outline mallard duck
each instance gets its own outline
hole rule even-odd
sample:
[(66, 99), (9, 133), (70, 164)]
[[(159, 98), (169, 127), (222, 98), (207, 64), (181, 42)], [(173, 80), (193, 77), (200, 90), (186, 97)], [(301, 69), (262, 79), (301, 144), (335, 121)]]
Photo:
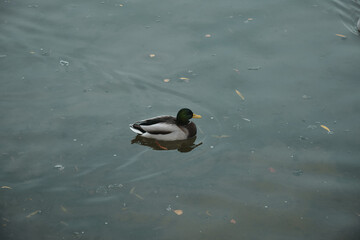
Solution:
[(165, 141), (170, 141), (183, 140), (188, 139), (195, 136), (197, 132), (196, 126), (193, 122), (189, 121), (192, 118), (201, 118), (201, 116), (193, 113), (189, 108), (183, 108), (178, 111), (176, 118), (172, 116), (160, 116), (135, 122), (134, 124), (130, 124), (130, 129), (143, 137), (155, 139)]

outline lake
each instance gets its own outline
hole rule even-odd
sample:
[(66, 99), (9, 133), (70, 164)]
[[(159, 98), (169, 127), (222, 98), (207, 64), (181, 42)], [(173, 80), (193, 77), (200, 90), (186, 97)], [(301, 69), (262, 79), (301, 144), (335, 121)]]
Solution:
[[(360, 0), (265, 1), (236, 0), (214, 1), (187, 0), (171, 1), (118, 0), (12, 1), (7, 0), (0, 3), (0, 205), (0, 239), (207, 239), (299, 239), (360, 240), (360, 34), (356, 27), (360, 14)], [(129, 128), (129, 123), (160, 115), (174, 115), (184, 106), (203, 116), (194, 120), (198, 128), (197, 138), (177, 144), (139, 140)]]

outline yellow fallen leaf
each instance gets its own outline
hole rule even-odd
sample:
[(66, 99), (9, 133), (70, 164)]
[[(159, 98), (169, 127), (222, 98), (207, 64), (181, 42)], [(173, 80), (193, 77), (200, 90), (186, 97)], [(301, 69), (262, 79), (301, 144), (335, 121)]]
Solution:
[(41, 210), (37, 210), (27, 215), (26, 218), (29, 218), (41, 212)]
[(11, 187), (7, 186), (3, 186), (0, 188), (5, 189), (13, 189)]
[(346, 38), (346, 36), (341, 34), (336, 34), (336, 36), (338, 36), (342, 38)]
[(321, 127), (329, 132), (331, 132), (329, 128), (324, 125), (320, 125)]
[(153, 54), (149, 54), (150, 59), (151, 58), (153, 58), (157, 55)]
[(236, 94), (240, 96), (242, 100), (245, 100), (244, 96), (236, 89), (235, 88), (235, 92), (238, 93)]
[(63, 212), (68, 212), (68, 211), (62, 204), (60, 207)]
[(144, 198), (140, 195), (136, 193), (135, 192), (135, 187), (133, 187), (130, 191), (130, 192), (128, 193), (133, 194), (138, 198), (142, 200), (144, 200)]
[(209, 210), (206, 210), (205, 214), (206, 212), (206, 215), (211, 216), (212, 216), (212, 215)]
[(183, 214), (183, 210), (173, 210), (174, 213), (178, 215), (182, 215)]
[(170, 82), (170, 79), (164, 79), (163, 81), (166, 83)]
[(35, 52), (33, 51), (28, 52), (31, 54), (35, 54)]
[(144, 200), (144, 198), (138, 194), (137, 193), (133, 194), (138, 198), (142, 200)]

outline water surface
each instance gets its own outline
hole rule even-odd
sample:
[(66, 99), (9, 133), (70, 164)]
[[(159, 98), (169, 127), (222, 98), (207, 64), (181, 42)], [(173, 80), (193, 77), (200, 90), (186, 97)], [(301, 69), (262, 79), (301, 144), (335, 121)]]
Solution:
[[(2, 1), (0, 5), (0, 162), (1, 239), (283, 239), (360, 239), (359, 164), (360, 127), (359, 88), (360, 39), (355, 27), (360, 14), (360, 1), (234, 1), (141, 1), (32, 1)], [(176, 113), (181, 107), (188, 107), (204, 118), (195, 120), (199, 130), (194, 144), (201, 144), (190, 151), (166, 150), (131, 142), (136, 136), (128, 129), (128, 124), (144, 118)], [(176, 215), (173, 210), (183, 210), (183, 215)], [(243, 100), (235, 91), (242, 93)]]

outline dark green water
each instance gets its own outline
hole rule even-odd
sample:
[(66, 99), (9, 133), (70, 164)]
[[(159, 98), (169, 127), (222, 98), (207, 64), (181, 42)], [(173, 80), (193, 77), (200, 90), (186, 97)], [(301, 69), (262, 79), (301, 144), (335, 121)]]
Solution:
[[(360, 233), (360, 96), (360, 37), (355, 27), (360, 15), (360, 1), (294, 1), (237, 0), (215, 1), (146, 1), (142, 0), (116, 1), (71, 0), (63, 1), (18, 1), (0, 2), (0, 205), (0, 239), (298, 239), (360, 239)], [(155, 150), (149, 146), (131, 143), (135, 137), (128, 124), (144, 118), (176, 113), (181, 107), (188, 107), (204, 118), (195, 120), (199, 130), (195, 144), (203, 143), (191, 151)], [(182, 210), (183, 214), (178, 216), (172, 210)], [(240, 91), (244, 99), (237, 95), (235, 90)]]

